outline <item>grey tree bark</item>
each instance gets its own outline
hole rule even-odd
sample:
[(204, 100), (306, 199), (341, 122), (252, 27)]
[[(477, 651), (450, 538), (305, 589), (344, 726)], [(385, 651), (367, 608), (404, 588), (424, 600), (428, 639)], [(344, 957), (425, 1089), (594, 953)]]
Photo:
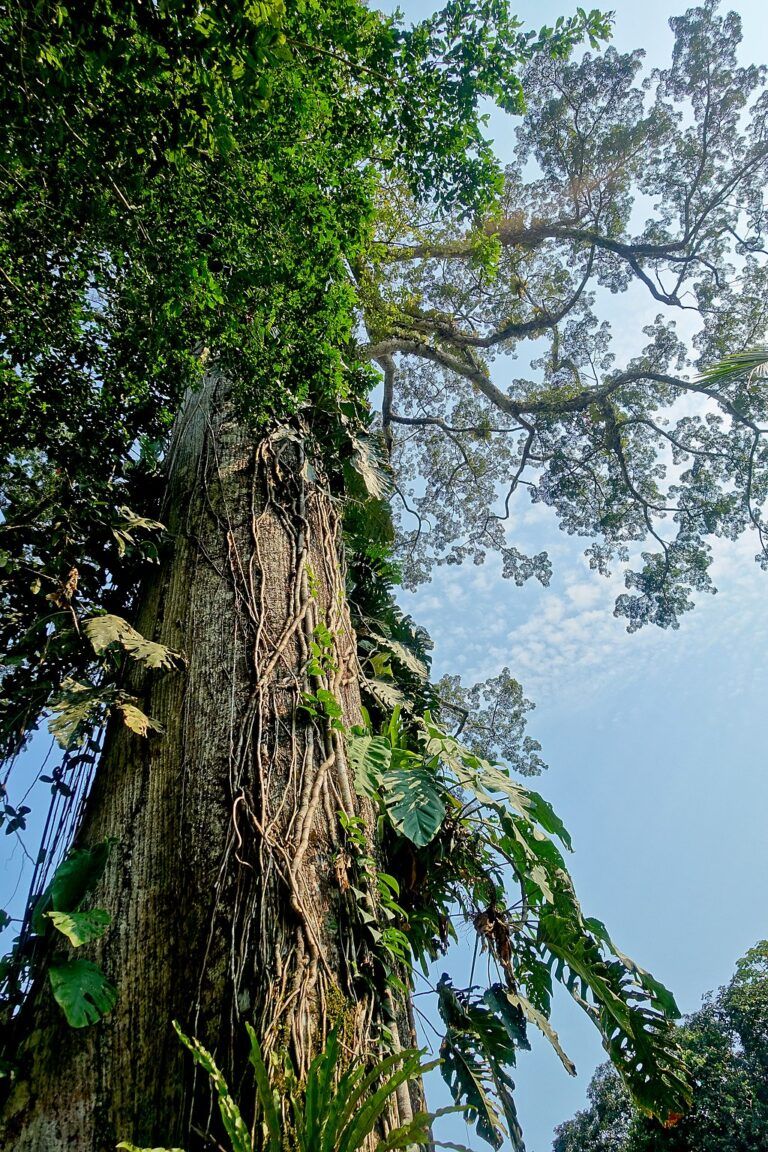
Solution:
[[(212, 376), (200, 391), (190, 394), (176, 422), (169, 458), (166, 522), (173, 545), (144, 596), (136, 625), (143, 634), (185, 654), (186, 669), (177, 673), (149, 673), (136, 684), (145, 711), (163, 724), (166, 734), (146, 740), (117, 725), (110, 731), (77, 843), (87, 846), (112, 836), (118, 840), (94, 902), (113, 916), (108, 935), (90, 951), (119, 989), (117, 1007), (102, 1023), (77, 1031), (67, 1027), (41, 981), (25, 1011), (35, 1028), (21, 1046), (19, 1076), (3, 1109), (4, 1146), (23, 1152), (107, 1152), (121, 1139), (148, 1146), (214, 1147), (219, 1129), (207, 1079), (194, 1071), (171, 1026), (173, 1018), (214, 1053), (246, 1115), (255, 1108), (252, 1082), (246, 1074), (244, 1021), (252, 1022), (266, 1052), (289, 1050), (301, 1074), (333, 1025), (339, 1025), (349, 1058), (365, 1061), (381, 1051), (381, 1025), (398, 1033), (345, 887), (349, 858), (340, 841), (339, 810), (362, 817), (370, 836), (373, 815), (354, 794), (340, 733), (321, 709), (315, 717), (299, 705), (322, 686), (342, 704), (345, 725), (358, 721), (360, 705), (355, 639), (346, 604), (338, 514), (307, 454), (307, 439), (299, 421), (255, 440), (237, 420), (225, 382)], [(319, 675), (307, 673), (310, 641), (322, 622), (334, 638)], [(410, 1093), (401, 1091), (390, 1122), (401, 1123), (411, 1114)], [(403, 1005), (397, 1011), (400, 1033), (410, 1029)]]

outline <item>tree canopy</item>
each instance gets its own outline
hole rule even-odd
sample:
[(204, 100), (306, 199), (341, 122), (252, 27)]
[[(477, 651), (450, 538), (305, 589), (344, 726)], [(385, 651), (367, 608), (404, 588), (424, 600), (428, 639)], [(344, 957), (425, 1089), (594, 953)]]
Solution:
[[(587, 54), (567, 64), (538, 58), (524, 72), (526, 111), (500, 198), (472, 231), (415, 210), (393, 191), (365, 301), (370, 337), (367, 353), (386, 370), (382, 423), (392, 439), (396, 472), (403, 478), (401, 521), (408, 581), (427, 580), (432, 563), (480, 562), (488, 552), (501, 553), (504, 575), (520, 583), (534, 575), (546, 583), (550, 569), (547, 555), (523, 556), (505, 531), (517, 489), (552, 507), (563, 530), (592, 540), (586, 552), (592, 567), (605, 573), (611, 563), (625, 563), (627, 591), (615, 605), (631, 631), (648, 622), (675, 627), (696, 593), (710, 590), (711, 540), (753, 529), (758, 561), (765, 566), (765, 386), (762, 378), (702, 380), (695, 371), (728, 352), (765, 340), (764, 196), (768, 143), (763, 67), (737, 65), (740, 20), (710, 2), (671, 21), (676, 41), (671, 66), (642, 77), (642, 52)], [(609, 322), (600, 317), (608, 294), (627, 293), (642, 306), (641, 291), (659, 307), (641, 353), (621, 361)], [(534, 359), (530, 371), (521, 363), (529, 346)]]

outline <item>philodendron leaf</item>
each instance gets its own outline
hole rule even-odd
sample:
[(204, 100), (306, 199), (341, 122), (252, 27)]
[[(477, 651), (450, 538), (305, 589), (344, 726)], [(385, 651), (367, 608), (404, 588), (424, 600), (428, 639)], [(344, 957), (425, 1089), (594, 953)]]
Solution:
[(394, 827), (418, 847), (423, 847), (431, 841), (441, 826), (445, 817), (445, 809), (440, 789), (433, 773), (415, 765), (387, 771), (382, 778), (382, 788), (389, 817)]
[(49, 970), (49, 980), (54, 997), (61, 1008), (70, 1026), (79, 1028), (96, 1023), (114, 1007), (117, 999), (117, 990), (108, 980), (99, 967), (90, 961), (78, 958), (65, 963), (51, 966)]
[(391, 477), (388, 473), (386, 460), (380, 446), (370, 438), (355, 437), (352, 442), (353, 446), (353, 453), (350, 461), (352, 466), (362, 479), (369, 496), (376, 499), (385, 499), (390, 493), (392, 489), (392, 482)]
[[(515, 1063), (515, 1050), (520, 1046), (528, 1047), (523, 1017), (518, 1007), (509, 1003), (496, 1002), (492, 994), (479, 1001), (473, 995), (473, 989), (454, 989), (447, 975), (443, 975), (437, 986), (439, 1012), (447, 1027), (441, 1047), (441, 1071), (456, 1103), (464, 1108), (468, 1118), (474, 1121), (479, 1135), (498, 1150), (507, 1138), (515, 1152), (525, 1152), (513, 1095), (514, 1084), (507, 1069)], [(501, 986), (493, 986), (501, 994)]]
[(356, 792), (371, 798), (377, 790), (384, 774), (390, 768), (391, 758), (391, 745), (389, 739), (383, 736), (353, 736), (348, 739), (347, 749), (350, 767), (352, 768)]
[(104, 909), (96, 908), (83, 912), (71, 912), (51, 911), (45, 914), (51, 921), (56, 929), (64, 935), (75, 949), (87, 943), (102, 936), (111, 921), (109, 914)]
[(170, 649), (159, 643), (146, 639), (125, 620), (115, 615), (105, 614), (91, 617), (83, 622), (83, 628), (97, 656), (114, 644), (120, 645), (131, 658), (151, 669), (162, 669), (169, 670), (181, 667), (185, 662), (183, 655)]
[(369, 678), (364, 681), (364, 687), (386, 711), (390, 711), (405, 704), (405, 697), (403, 692), (392, 683), (380, 678)]
[(38, 901), (32, 916), (32, 927), (34, 932), (42, 934), (46, 926), (43, 918), (48, 911), (75, 912), (84, 898), (95, 886), (103, 874), (114, 840), (108, 839), (89, 848), (72, 850), (57, 868), (51, 882)]
[(486, 1002), (499, 1010), (502, 1019), (506, 1020), (507, 1006), (511, 1006), (520, 1010), (528, 1021), (536, 1026), (549, 1041), (560, 1059), (567, 1072), (572, 1076), (576, 1076), (576, 1068), (561, 1046), (558, 1035), (545, 1015), (541, 1012), (521, 993), (499, 985), (494, 985), (485, 995)]
[(381, 648), (385, 648), (403, 665), (420, 680), (426, 680), (428, 676), (428, 670), (426, 664), (403, 644), (396, 640), (371, 632), (371, 639)]

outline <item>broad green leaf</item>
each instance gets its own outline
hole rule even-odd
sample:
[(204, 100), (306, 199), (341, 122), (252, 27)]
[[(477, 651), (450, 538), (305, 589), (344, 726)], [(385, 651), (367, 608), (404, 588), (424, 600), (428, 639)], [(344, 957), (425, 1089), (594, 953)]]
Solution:
[(441, 826), (445, 817), (445, 807), (441, 794), (441, 789), (433, 773), (422, 767), (413, 767), (389, 770), (382, 776), (381, 785), (388, 814), (395, 828), (418, 847), (423, 847), (431, 841)]
[(50, 886), (53, 909), (59, 911), (71, 911), (76, 909), (84, 898), (97, 884), (104, 872), (114, 843), (112, 838), (95, 844), (92, 848), (75, 849), (71, 851), (66, 859), (58, 866)]
[(108, 980), (99, 967), (90, 961), (78, 958), (62, 964), (51, 965), (48, 975), (53, 995), (71, 1027), (80, 1028), (96, 1023), (112, 1010), (117, 1000), (117, 990)]
[(110, 915), (103, 909), (96, 908), (83, 912), (72, 912), (50, 911), (45, 914), (51, 921), (56, 929), (66, 937), (73, 947), (77, 948), (103, 935), (111, 921)]
[(317, 688), (316, 697), (320, 703), (326, 715), (332, 719), (340, 719), (342, 716), (342, 709), (341, 705), (333, 693), (327, 689)]
[(44, 933), (46, 925), (43, 917), (51, 910), (62, 912), (75, 912), (84, 898), (96, 885), (104, 872), (114, 841), (109, 839), (95, 845), (91, 848), (71, 850), (67, 857), (59, 864), (49, 885), (38, 901), (32, 916), (32, 929), (37, 933)]
[(391, 745), (387, 737), (379, 736), (350, 736), (347, 743), (349, 762), (353, 772), (355, 787), (358, 793), (370, 797), (374, 795), (391, 763)]

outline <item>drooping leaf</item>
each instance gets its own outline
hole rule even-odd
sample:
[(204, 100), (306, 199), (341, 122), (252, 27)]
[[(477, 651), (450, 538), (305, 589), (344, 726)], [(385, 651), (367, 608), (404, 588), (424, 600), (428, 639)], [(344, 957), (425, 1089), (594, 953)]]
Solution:
[(594, 1006), (593, 1018), (599, 1029), (605, 1047), (638, 1107), (664, 1122), (672, 1115), (685, 1113), (691, 1102), (691, 1084), (672, 1021), (667, 1013), (656, 1006), (657, 996), (633, 969), (617, 958), (613, 960), (604, 957), (597, 941), (581, 920), (568, 909), (568, 901), (560, 899), (559, 911), (540, 915), (538, 929), (539, 944), (551, 955), (555, 976), (581, 1004), (588, 994)]
[(131, 658), (151, 669), (163, 669), (168, 670), (180, 668), (186, 662), (181, 653), (174, 651), (159, 643), (146, 639), (125, 620), (115, 615), (105, 614), (91, 617), (83, 622), (83, 628), (97, 656), (114, 644), (121, 646)]
[(85, 684), (70, 678), (62, 680), (60, 693), (50, 702), (50, 709), (53, 714), (48, 721), (48, 728), (58, 744), (65, 750), (77, 747), (84, 741), (92, 725), (99, 720), (104, 706), (111, 696), (111, 690)]
[(515, 1152), (524, 1152), (524, 1145), (513, 1096), (514, 1084), (507, 1069), (515, 1064), (515, 1046), (501, 1017), (486, 1004), (473, 998), (471, 990), (456, 990), (447, 975), (443, 975), (437, 985), (439, 1012), (446, 1025), (446, 1031), (441, 1047), (441, 1071), (456, 1103), (464, 1107), (469, 1118), (475, 1122), (478, 1134), (496, 1149), (500, 1148), (505, 1138), (509, 1139)]
[(62, 964), (52, 965), (49, 969), (49, 980), (54, 997), (71, 1027), (80, 1028), (96, 1023), (112, 1010), (117, 1000), (117, 991), (98, 966), (90, 961), (78, 958)]
[(97, 884), (103, 873), (115, 840), (108, 839), (89, 848), (71, 850), (67, 857), (58, 866), (50, 883), (37, 902), (32, 918), (32, 929), (37, 933), (44, 933), (46, 925), (43, 918), (48, 911), (69, 912), (76, 911), (84, 898)]
[(102, 936), (111, 921), (110, 915), (103, 909), (96, 908), (82, 912), (71, 912), (51, 911), (45, 914), (51, 921), (56, 929), (68, 939), (72, 946), (76, 948)]
[(366, 490), (369, 496), (374, 499), (384, 499), (390, 495), (392, 490), (392, 480), (388, 470), (388, 465), (385, 457), (378, 442), (368, 437), (352, 437), (352, 444), (353, 449), (350, 461), (352, 466), (362, 479)]
[(135, 532), (154, 532), (163, 531), (165, 526), (156, 520), (139, 515), (123, 504), (117, 510), (119, 518), (112, 526), (112, 532), (117, 544), (121, 559), (126, 553), (128, 546), (136, 544)]
[(389, 712), (398, 707), (402, 708), (405, 703), (405, 694), (391, 682), (380, 678), (365, 679), (364, 687), (385, 710)]
[(420, 680), (426, 681), (428, 674), (427, 665), (408, 648), (397, 640), (383, 636), (377, 633), (372, 633), (371, 638), (378, 646), (386, 649), (409, 671)]
[(572, 1076), (576, 1076), (576, 1067), (564, 1051), (562, 1047), (557, 1033), (550, 1023), (549, 1019), (532, 1004), (529, 999), (516, 990), (496, 985), (494, 989), (494, 1001), (499, 1002), (507, 1001), (510, 1005), (517, 1006), (522, 1012), (527, 1020), (536, 1026), (548, 1040), (558, 1056), (567, 1072)]

